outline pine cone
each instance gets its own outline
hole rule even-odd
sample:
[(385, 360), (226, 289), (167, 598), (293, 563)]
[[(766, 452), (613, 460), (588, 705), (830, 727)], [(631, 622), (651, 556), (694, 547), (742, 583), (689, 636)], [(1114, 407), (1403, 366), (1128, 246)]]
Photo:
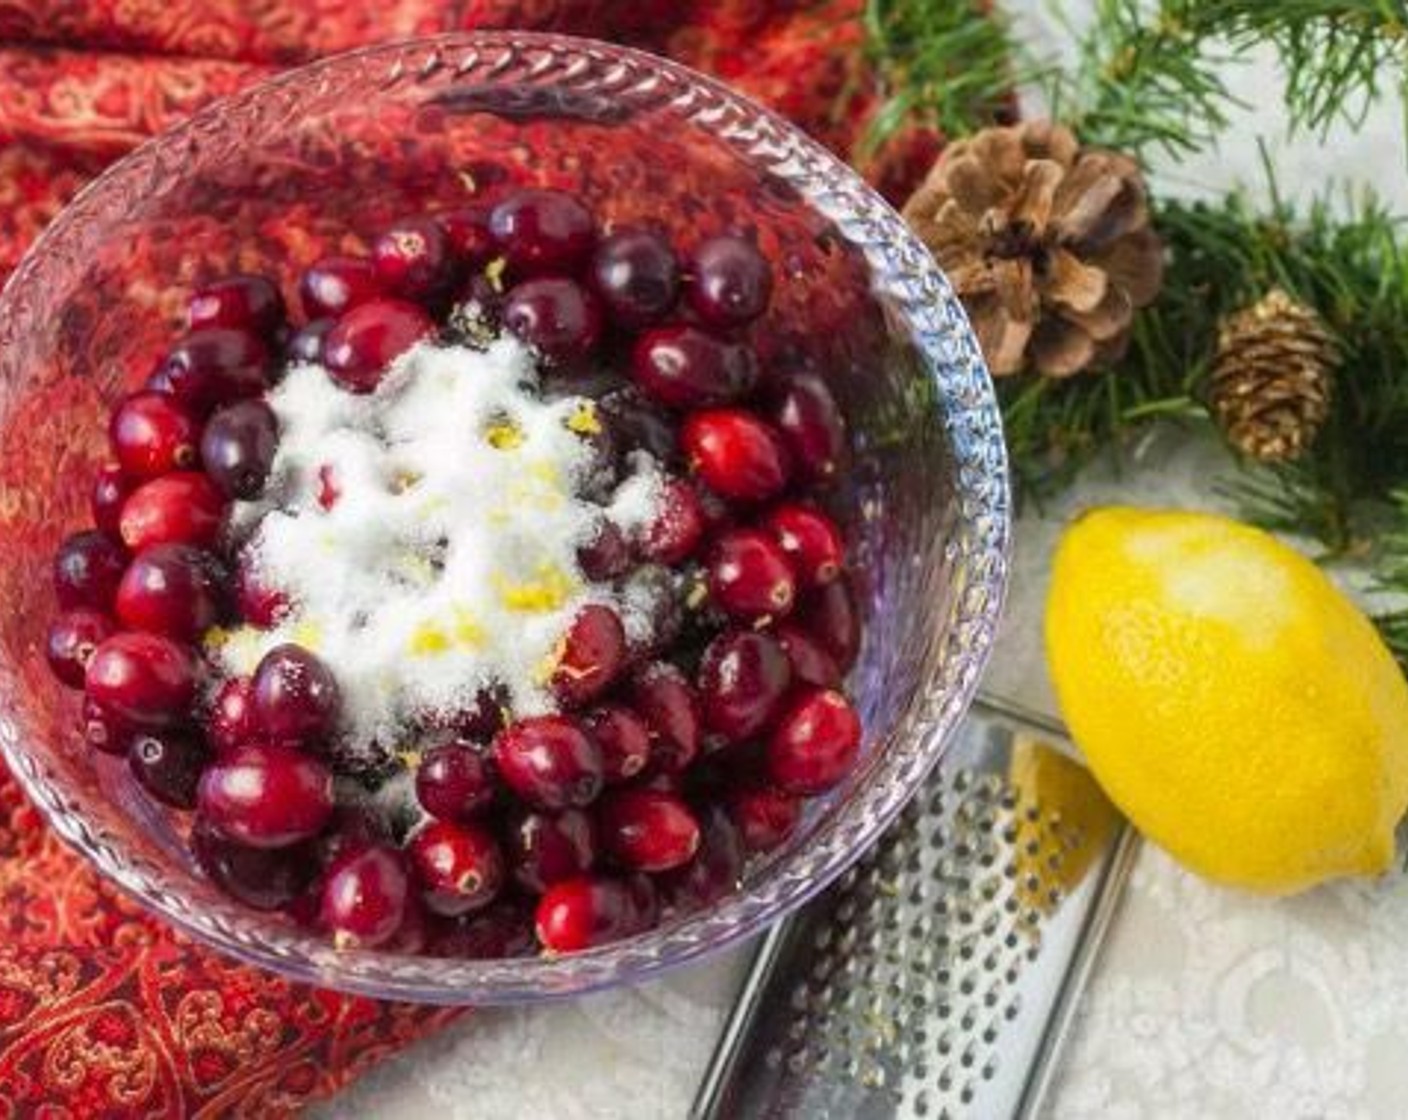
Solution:
[(1210, 405), (1215, 418), (1232, 445), (1244, 454), (1265, 463), (1297, 460), (1311, 444), (1329, 414), (1337, 349), (1319, 314), (1277, 287), (1254, 304), (1222, 320), (1210, 381)]
[(1047, 376), (1062, 377), (1117, 359), (1126, 347), (1134, 311), (1152, 302), (1162, 285), (1163, 247), (1149, 224), (1147, 195), (1141, 174), (1134, 160), (1113, 152), (1081, 148), (1068, 128), (1046, 122), (1030, 122), (1014, 126), (988, 128), (947, 148), (904, 208), (904, 215), (944, 269), (969, 313), (992, 373), (1003, 376), (1032, 368)]

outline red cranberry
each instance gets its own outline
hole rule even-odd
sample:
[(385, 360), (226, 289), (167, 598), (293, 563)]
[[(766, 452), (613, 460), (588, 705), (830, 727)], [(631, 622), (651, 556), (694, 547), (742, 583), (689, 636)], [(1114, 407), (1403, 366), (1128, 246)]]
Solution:
[(559, 190), (525, 189), (512, 194), (495, 206), (490, 215), (490, 232), (512, 271), (519, 275), (541, 275), (549, 273), (575, 274), (589, 257), (595, 243), (595, 225), (591, 213), (576, 196)]
[(281, 292), (273, 281), (263, 275), (237, 274), (204, 285), (195, 291), (188, 304), (188, 327), (193, 330), (209, 327), (240, 328), (265, 336), (271, 335), (285, 322), (285, 311)]
[(845, 579), (841, 578), (807, 595), (799, 606), (798, 621), (835, 660), (842, 674), (852, 666), (858, 653), (861, 637), (861, 627), (853, 596)]
[(617, 863), (633, 870), (659, 872), (682, 866), (693, 858), (701, 840), (698, 821), (683, 799), (674, 794), (640, 789), (623, 789), (610, 792), (603, 797), (595, 813), (603, 848)]
[(266, 344), (249, 331), (229, 328), (207, 328), (191, 332), (172, 348), (161, 367), (173, 398), (196, 415), (203, 416), (218, 405), (260, 395), (267, 387), (272, 357)]
[(707, 577), (711, 600), (732, 617), (747, 621), (784, 616), (792, 609), (796, 596), (796, 579), (790, 564), (779, 545), (768, 535), (757, 529), (730, 529), (718, 537), (709, 555)]
[(286, 356), (290, 362), (313, 364), (322, 364), (324, 354), (326, 337), (337, 321), (329, 316), (311, 321), (290, 335), (286, 348)]
[(46, 657), (51, 670), (57, 679), (69, 687), (80, 689), (84, 687), (87, 666), (98, 646), (112, 636), (116, 629), (111, 619), (107, 615), (89, 608), (75, 608), (60, 615), (50, 625), (46, 638)]
[(546, 277), (524, 281), (509, 291), (503, 305), (502, 318), (504, 326), (526, 344), (538, 350), (548, 359), (558, 362), (581, 360), (587, 357), (600, 338), (602, 323), (601, 312), (594, 295), (572, 280)]
[(588, 543), (579, 547), (577, 553), (578, 563), (587, 579), (596, 582), (607, 582), (620, 576), (630, 569), (632, 561), (630, 548), (623, 531), (614, 523), (604, 518), (599, 524), (596, 534)]
[(599, 750), (573, 722), (560, 716), (541, 716), (527, 718), (513, 723), (496, 737), (493, 746), (495, 763), (505, 784), (522, 799), (537, 807), (552, 810), (589, 804), (600, 792), (603, 781), (603, 765)]
[(644, 770), (650, 760), (651, 736), (649, 728), (633, 711), (620, 705), (605, 705), (586, 714), (582, 720), (583, 732), (597, 745), (602, 757), (605, 781), (609, 784), (616, 784), (631, 779)]
[(115, 634), (102, 643), (89, 661), (85, 682), (87, 694), (113, 714), (139, 727), (160, 728), (180, 723), (189, 715), (196, 695), (199, 669), (195, 655), (189, 648), (160, 635), (128, 632)]
[(760, 502), (777, 496), (786, 486), (788, 479), (787, 457), (778, 436), (772, 428), (752, 414), (741, 409), (716, 409), (697, 412), (688, 417), (681, 429), (681, 445), (687, 459), (708, 486), (724, 497), (737, 501)]
[(206, 719), (205, 728), (208, 739), (219, 753), (229, 753), (261, 736), (262, 729), (255, 711), (253, 681), (247, 677), (235, 677), (226, 680), (217, 691)]
[(834, 658), (810, 633), (794, 622), (784, 621), (773, 628), (773, 635), (787, 654), (794, 679), (801, 683), (823, 688), (839, 688), (843, 676)]
[(675, 423), (669, 415), (651, 403), (634, 387), (625, 387), (606, 394), (598, 402), (598, 412), (621, 446), (644, 450), (662, 464), (669, 465), (678, 459), (677, 432)]
[(706, 647), (699, 670), (699, 687), (703, 719), (706, 729), (732, 743), (742, 742), (761, 732), (776, 714), (791, 683), (791, 668), (786, 654), (776, 640), (767, 634), (746, 630), (724, 631)]
[(213, 548), (218, 540), (226, 508), (226, 501), (210, 479), (204, 473), (184, 471), (171, 474), (145, 482), (131, 494), (124, 505), (120, 520), (120, 532), (124, 544), (134, 553), (153, 545), (164, 543), (182, 543), (205, 549)]
[(658, 513), (644, 529), (638, 543), (639, 552), (646, 559), (669, 566), (676, 566), (692, 554), (702, 538), (704, 530), (704, 523), (697, 494), (693, 487), (683, 480), (671, 478), (663, 484)]
[(255, 712), (261, 727), (270, 738), (279, 743), (312, 743), (330, 734), (335, 728), (341, 700), (338, 684), (325, 664), (313, 653), (295, 644), (286, 643), (269, 650), (260, 661), (253, 678)]
[(448, 239), (442, 226), (430, 217), (421, 216), (401, 220), (382, 232), (373, 243), (372, 260), (381, 285), (388, 292), (414, 300), (425, 300), (443, 291), (452, 280), (453, 264)]
[(540, 900), (536, 909), (535, 926), (539, 942), (549, 951), (561, 953), (580, 951), (633, 935), (648, 927), (650, 915), (644, 912), (642, 900), (626, 881), (612, 878), (583, 876), (562, 881), (550, 887)]
[(456, 958), (477, 960), (510, 958), (528, 955), (536, 949), (531, 911), (520, 901), (501, 898), (482, 911), (451, 921), (441, 921), (431, 927), (426, 950), (432, 956), (440, 958)]
[(198, 820), (191, 831), (190, 846), (198, 866), (218, 887), (238, 901), (256, 910), (273, 911), (289, 905), (309, 887), (314, 874), (314, 863), (311, 852), (301, 845), (275, 850), (252, 848), (231, 842), (218, 834), (205, 822)]
[(803, 801), (797, 796), (769, 786), (742, 786), (730, 791), (727, 797), (727, 810), (738, 828), (745, 847), (751, 852), (767, 852), (778, 848), (790, 838), (800, 821)]
[(825, 382), (813, 375), (802, 375), (791, 379), (782, 393), (774, 414), (774, 421), (798, 469), (808, 480), (820, 483), (835, 477), (846, 448), (845, 424), (841, 412)]
[(145, 391), (133, 394), (122, 401), (112, 414), (109, 426), (109, 436), (114, 455), (124, 472), (133, 478), (152, 478), (177, 470), (190, 470), (198, 464), (199, 421), (172, 397), (162, 393)]
[(756, 246), (747, 240), (732, 236), (718, 236), (703, 242), (694, 253), (691, 269), (693, 279), (689, 291), (690, 304), (703, 321), (711, 325), (723, 327), (743, 326), (762, 315), (769, 302), (773, 281), (771, 268)]
[(116, 596), (116, 615), (126, 628), (162, 634), (191, 643), (220, 619), (224, 612), (227, 577), (218, 559), (211, 553), (182, 544), (158, 544), (145, 549), (134, 558), (123, 577)]
[(694, 691), (680, 670), (667, 662), (655, 662), (643, 668), (632, 681), (631, 696), (633, 706), (650, 729), (652, 759), (657, 765), (670, 773), (685, 770), (698, 754), (700, 736), (698, 704)]
[(524, 889), (540, 895), (553, 883), (584, 874), (593, 868), (596, 858), (596, 837), (591, 817), (580, 809), (569, 809), (556, 814), (529, 812), (516, 821), (506, 833), (506, 855), (515, 881)]
[(845, 546), (841, 531), (832, 519), (813, 507), (797, 504), (783, 504), (771, 511), (764, 520), (764, 526), (773, 536), (789, 559), (802, 587), (813, 588), (832, 582), (840, 575), (844, 562)]
[(228, 497), (248, 500), (257, 498), (263, 491), (278, 446), (278, 427), (274, 412), (264, 400), (247, 400), (228, 405), (216, 411), (209, 419), (200, 441), (200, 455), (205, 471)]
[(699, 814), (700, 843), (695, 856), (685, 865), (662, 876), (660, 881), (671, 907), (683, 911), (694, 910), (716, 901), (736, 888), (743, 870), (746, 855), (739, 831), (726, 812), (717, 805), (710, 805)]
[(340, 499), (342, 491), (335, 467), (331, 464), (322, 464), (317, 471), (316, 501), (321, 508), (326, 511), (332, 510)]
[(54, 558), (52, 570), (53, 585), (59, 605), (65, 609), (88, 607), (105, 612), (111, 610), (127, 561), (125, 550), (102, 532), (87, 530), (70, 535), (59, 546)]
[(473, 268), (477, 268), (488, 262), (494, 250), (493, 238), (489, 228), (489, 211), (482, 207), (466, 207), (436, 214), (434, 218), (443, 231), (451, 252), (458, 261)]
[(861, 738), (861, 726), (857, 714), (843, 695), (834, 690), (812, 689), (797, 696), (772, 732), (767, 745), (766, 766), (772, 781), (785, 791), (805, 795), (821, 794), (840, 782), (856, 762)]
[(692, 409), (722, 405), (738, 399), (750, 392), (757, 382), (758, 368), (753, 351), (746, 345), (722, 340), (689, 325), (669, 325), (651, 330), (640, 336), (634, 346), (631, 358), (631, 378), (650, 398), (665, 406), (678, 409)]
[(256, 848), (279, 848), (317, 835), (330, 820), (333, 810), (333, 774), (321, 762), (304, 753), (270, 743), (250, 744), (213, 761), (202, 775), (197, 792), (200, 816), (227, 839)]
[(284, 591), (265, 582), (265, 578), (260, 570), (256, 554), (247, 550), (241, 557), (236, 574), (236, 603), (239, 614), (249, 624), (261, 629), (273, 629), (286, 618), (292, 607), (290, 598)]
[(108, 463), (99, 468), (90, 496), (90, 509), (94, 523), (101, 532), (114, 539), (120, 539), (120, 523), (121, 509), (133, 487), (132, 481), (127, 477), (118, 463)]
[(485, 907), (498, 894), (504, 883), (505, 869), (503, 856), (492, 834), (485, 828), (472, 824), (456, 824), (445, 821), (433, 821), (423, 826), (410, 840), (407, 847), (408, 855), (422, 889), (422, 898), (433, 912), (452, 917)]
[(93, 749), (113, 756), (125, 756), (130, 741), (137, 732), (129, 723), (106, 708), (90, 696), (85, 696), (82, 704), (81, 729), (84, 742)]
[(596, 291), (614, 319), (623, 326), (636, 329), (659, 321), (675, 306), (680, 286), (679, 265), (673, 250), (664, 238), (646, 231), (622, 231), (607, 237), (598, 246), (592, 262), (592, 279)]
[(203, 741), (184, 731), (140, 732), (130, 742), (127, 755), (129, 768), (137, 782), (153, 797), (168, 806), (182, 811), (195, 808), (197, 787), (202, 770), (208, 758), (208, 751)]
[(330, 867), (322, 883), (319, 914), (322, 925), (329, 930), (338, 949), (375, 948), (387, 945), (401, 930), (410, 909), (410, 879), (403, 854), (386, 844), (372, 844), (351, 849)]
[(325, 339), (324, 362), (331, 376), (343, 387), (355, 393), (369, 393), (375, 389), (393, 361), (434, 330), (434, 323), (424, 311), (414, 304), (395, 299), (377, 298), (357, 305), (337, 322)]
[(348, 256), (327, 256), (316, 261), (305, 270), (299, 282), (299, 293), (306, 316), (311, 320), (323, 317), (339, 317), (354, 308), (380, 296), (382, 291), (376, 268), (371, 261), (364, 258)]
[(589, 603), (579, 611), (566, 634), (557, 666), (552, 678), (553, 689), (561, 702), (570, 706), (579, 706), (599, 695), (615, 680), (626, 661), (626, 634), (619, 617), (611, 607)]
[(463, 822), (483, 812), (492, 804), (496, 791), (491, 769), (478, 752), (462, 744), (452, 743), (434, 748), (425, 754), (416, 772), (415, 783), (417, 799), (426, 812), (442, 820)]

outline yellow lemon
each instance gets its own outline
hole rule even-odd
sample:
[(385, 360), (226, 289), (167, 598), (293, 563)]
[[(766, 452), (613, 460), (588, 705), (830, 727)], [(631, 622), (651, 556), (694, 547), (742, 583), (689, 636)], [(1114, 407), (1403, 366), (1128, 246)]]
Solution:
[(1068, 529), (1057, 552), (1046, 613), (1047, 656), (1062, 711), (1091, 769), (1110, 797), (1140, 830), (1193, 870), (1213, 880), (1270, 893), (1289, 893), (1340, 875), (1382, 872), (1393, 862), (1395, 826), (1408, 805), (1408, 685), (1371, 624), (1316, 566), (1266, 533), (1224, 518), (1196, 513), (1109, 508), (1088, 513)]

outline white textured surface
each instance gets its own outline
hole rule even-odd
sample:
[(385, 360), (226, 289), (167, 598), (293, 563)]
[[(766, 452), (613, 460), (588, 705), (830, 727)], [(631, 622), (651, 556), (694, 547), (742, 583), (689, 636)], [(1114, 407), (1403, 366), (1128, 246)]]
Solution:
[[(1275, 1116), (1289, 1118), (1398, 1117), (1408, 1101), (1408, 952), (1408, 876), (1381, 884), (1349, 883), (1283, 902), (1255, 899), (1209, 887), (1148, 847), (1142, 852), (1109, 944), (1087, 993), (1047, 1111), (1051, 1117), (1158, 1118)], [(739, 973), (734, 959), (703, 966), (657, 985), (534, 1011), (489, 1011), (383, 1068), (322, 1113), (325, 1117), (397, 1120), (434, 1116), (449, 1120), (682, 1118)], [(1231, 466), (1213, 443), (1164, 433), (1139, 450), (1123, 475), (1102, 465), (1042, 517), (1028, 516), (1019, 524), (1011, 606), (988, 686), (1049, 711), (1051, 701), (1040, 652), (1040, 612), (1049, 549), (1065, 517), (1084, 506), (1113, 501), (1216, 509), (1212, 486)], [(1185, 193), (1216, 192), (1237, 181), (1262, 189), (1255, 135), (1266, 135), (1285, 192), (1300, 198), (1336, 182), (1372, 183), (1396, 208), (1408, 212), (1408, 161), (1396, 108), (1376, 113), (1359, 136), (1285, 139), (1273, 63), (1260, 57), (1228, 75), (1232, 88), (1250, 104), (1219, 152), (1162, 168), (1158, 185)], [(1029, 39), (1046, 51), (1065, 38), (1038, 0), (1009, 2)], [(1066, 3), (1069, 12), (1089, 10), (1090, 3)]]

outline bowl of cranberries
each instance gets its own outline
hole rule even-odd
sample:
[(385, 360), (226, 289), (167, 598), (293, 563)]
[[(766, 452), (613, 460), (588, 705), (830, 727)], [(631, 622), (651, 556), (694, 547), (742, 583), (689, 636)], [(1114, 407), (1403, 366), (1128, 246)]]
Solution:
[(290, 73), (234, 96), (143, 147), (103, 175), (46, 232), (0, 295), (0, 596), (0, 746), (15, 777), (57, 830), (107, 877), (177, 927), (225, 952), (298, 978), (387, 998), (467, 1004), (553, 998), (643, 977), (739, 941), (805, 901), (863, 853), (936, 763), (972, 696), (994, 635), (1007, 568), (1008, 498), (1000, 421), (976, 341), (946, 281), (894, 212), (842, 164), (780, 120), (705, 78), (637, 52), (549, 35), (483, 33), (372, 48)]

